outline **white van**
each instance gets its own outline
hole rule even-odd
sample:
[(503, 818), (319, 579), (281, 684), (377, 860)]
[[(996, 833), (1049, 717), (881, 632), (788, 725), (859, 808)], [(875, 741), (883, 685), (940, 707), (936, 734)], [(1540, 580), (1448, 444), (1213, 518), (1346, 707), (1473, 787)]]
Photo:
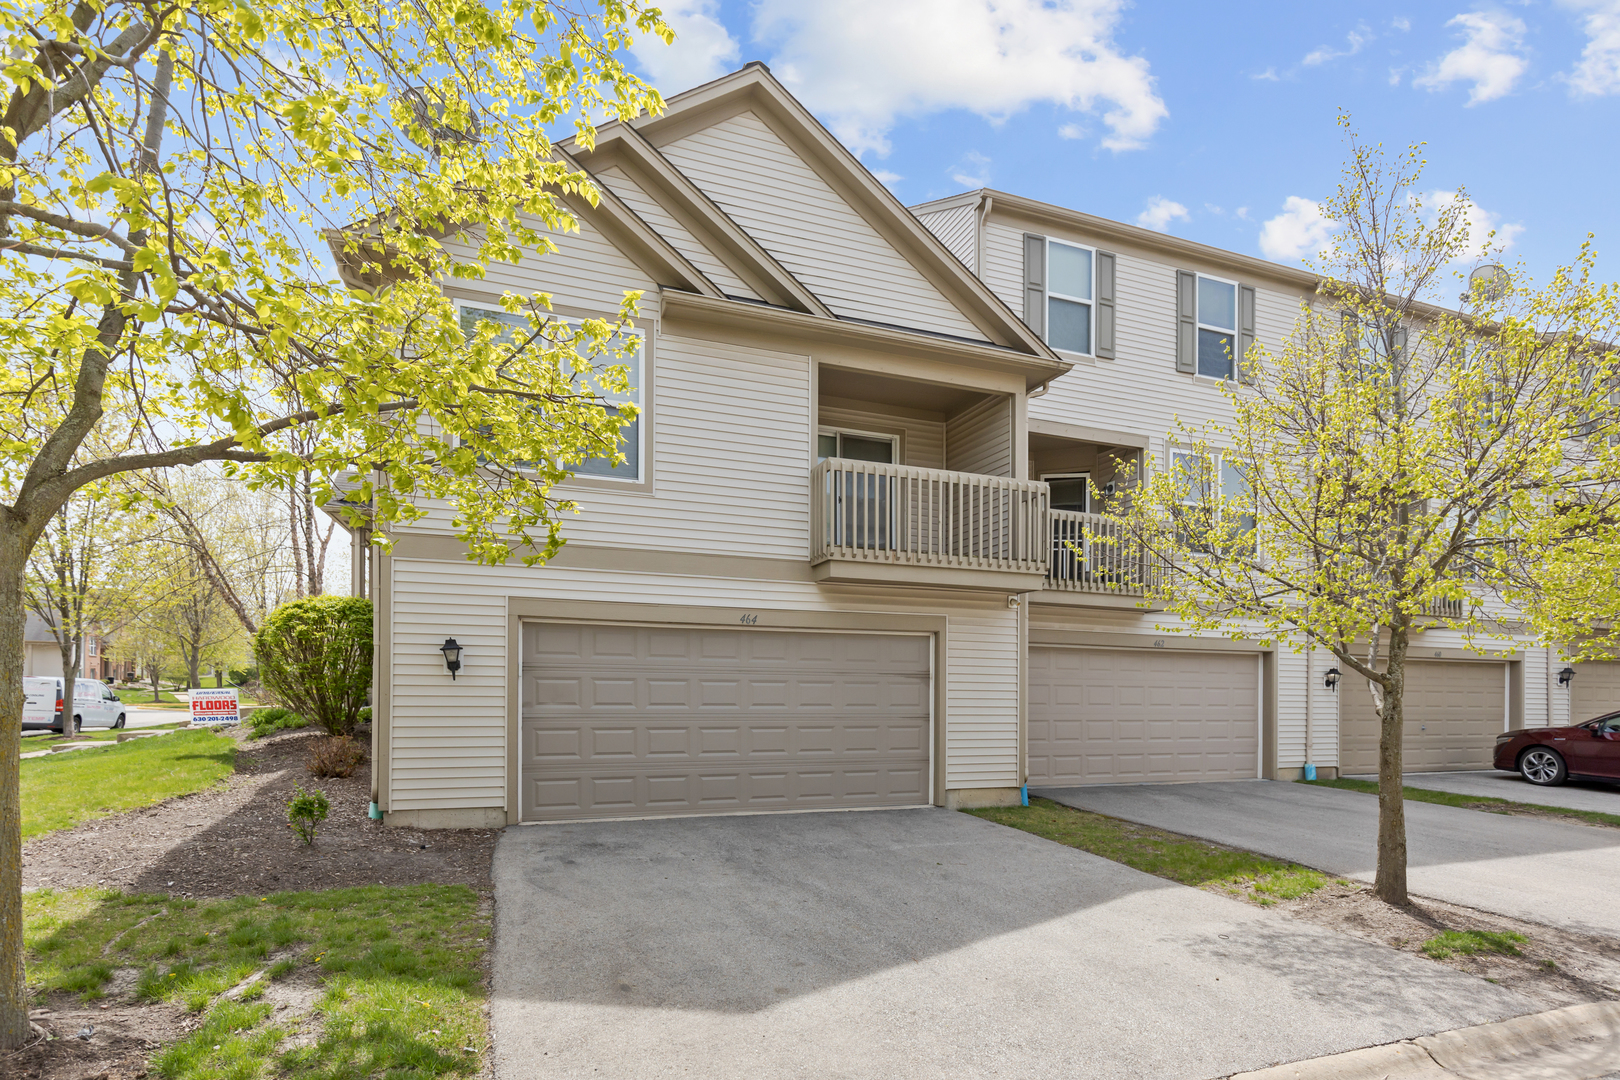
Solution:
[[(73, 707), (73, 720), (77, 729), (92, 727), (123, 728), (126, 723), (126, 711), (111, 687), (93, 679), (77, 679)], [(62, 732), (62, 678), (26, 677), (24, 681), (25, 701), (22, 726), (25, 730), (46, 728)]]

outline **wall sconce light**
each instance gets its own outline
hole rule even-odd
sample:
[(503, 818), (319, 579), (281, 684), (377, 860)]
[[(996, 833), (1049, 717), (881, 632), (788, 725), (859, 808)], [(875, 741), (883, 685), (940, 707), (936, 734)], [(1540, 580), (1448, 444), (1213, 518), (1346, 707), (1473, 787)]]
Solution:
[(444, 656), (446, 666), (452, 676), (453, 682), (461, 666), (461, 658), (462, 648), (453, 637), (447, 639), (441, 647), (441, 651)]
[(1557, 679), (1559, 687), (1566, 688), (1569, 686), (1576, 674), (1572, 667), (1566, 666), (1557, 673)]
[(1325, 672), (1324, 683), (1327, 689), (1331, 691), (1335, 691), (1341, 676), (1341, 672), (1336, 667), (1332, 667)]

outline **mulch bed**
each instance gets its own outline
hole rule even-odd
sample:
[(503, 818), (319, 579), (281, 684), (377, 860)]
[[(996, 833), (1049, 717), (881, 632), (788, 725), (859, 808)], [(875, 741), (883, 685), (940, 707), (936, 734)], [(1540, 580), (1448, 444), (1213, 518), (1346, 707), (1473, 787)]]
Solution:
[[(24, 888), (100, 886), (197, 898), (368, 885), (465, 884), (487, 895), (491, 891), (490, 866), (497, 830), (424, 830), (390, 827), (369, 819), (370, 775), (368, 762), (348, 778), (317, 779), (303, 768), (309, 741), (320, 736), (299, 730), (258, 741), (243, 741), (236, 760), (236, 773), (220, 787), (39, 837), (24, 845)], [(313, 846), (302, 845), (286, 822), (286, 803), (296, 786), (323, 790), (332, 806)]]
[[(368, 817), (370, 791), (369, 761), (348, 778), (314, 778), (304, 768), (310, 740), (321, 736), (300, 730), (250, 742), (241, 728), (232, 730), (240, 745), (234, 774), (218, 787), (37, 838), (23, 847), (25, 889), (95, 886), (202, 899), (285, 891), (333, 889), (365, 885), (464, 884), (478, 891), (488, 904), (492, 895), (491, 858), (499, 830), (421, 830), (386, 826)], [(148, 1074), (146, 1064), (160, 1047), (183, 1038), (201, 1019), (171, 1005), (137, 1004), (120, 994), (104, 1005), (86, 1005), (71, 995), (54, 995), (30, 1015), (48, 1039), (0, 1057), (0, 1078), (23, 1080), (138, 1080)], [(297, 786), (323, 790), (332, 809), (312, 846), (305, 846), (287, 825), (285, 805)]]

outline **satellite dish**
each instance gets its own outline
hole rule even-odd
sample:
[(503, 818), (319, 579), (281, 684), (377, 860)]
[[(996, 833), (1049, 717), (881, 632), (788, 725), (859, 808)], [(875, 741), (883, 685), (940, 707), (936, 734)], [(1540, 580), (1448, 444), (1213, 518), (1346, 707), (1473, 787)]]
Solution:
[(481, 141), (481, 126), (476, 112), (468, 112), (468, 130), (457, 129), (444, 122), (445, 106), (436, 93), (426, 88), (408, 87), (399, 96), (411, 109), (416, 126), (427, 132), (431, 142), (424, 144), (407, 132), (407, 136), (414, 144), (431, 153), (437, 153), (446, 145), (474, 145)]
[(1486, 300), (1494, 302), (1502, 298), (1512, 285), (1512, 277), (1500, 264), (1485, 264), (1472, 271), (1468, 279), (1469, 293), (1462, 298), (1466, 302), (1473, 294), (1482, 294)]

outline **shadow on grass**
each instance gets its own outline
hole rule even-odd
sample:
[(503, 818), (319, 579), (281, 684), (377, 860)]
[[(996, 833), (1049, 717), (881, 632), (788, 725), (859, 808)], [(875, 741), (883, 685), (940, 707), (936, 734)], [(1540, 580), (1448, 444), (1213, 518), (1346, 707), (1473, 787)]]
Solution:
[[(25, 928), (30, 993), (70, 993), (92, 1002), (104, 994), (120, 971), (133, 973), (136, 1000), (179, 1004), (200, 1018), (198, 1029), (152, 1059), (154, 1073), (169, 1080), (246, 1079), (262, 1076), (462, 1076), (479, 1072), (486, 1043), (480, 963), (489, 929), (473, 890), (456, 884), (389, 888), (376, 886), (203, 901), (95, 890), (31, 893), (26, 897)], [(314, 983), (318, 992), (311, 1015), (276, 1006), (280, 987)], [(289, 1034), (316, 1035), (287, 1042)]]

